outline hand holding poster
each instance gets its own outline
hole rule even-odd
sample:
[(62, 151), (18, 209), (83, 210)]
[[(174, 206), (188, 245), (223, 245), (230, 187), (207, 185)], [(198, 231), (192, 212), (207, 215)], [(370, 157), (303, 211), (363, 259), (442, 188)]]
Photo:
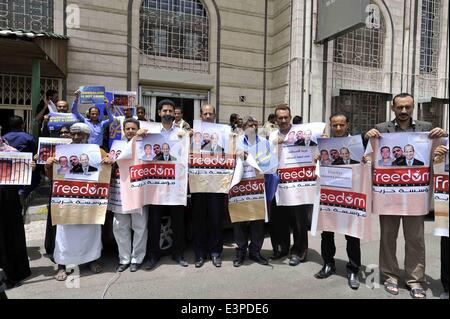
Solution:
[(235, 165), (236, 141), (236, 137), (231, 134), (231, 129), (228, 125), (209, 123), (197, 120), (194, 120), (194, 130), (193, 141), (189, 158), (189, 184), (191, 193), (228, 193)]
[[(56, 146), (59, 145), (64, 145), (72, 143), (72, 139), (56, 138), (50, 138), (40, 137), (39, 140), (38, 148), (38, 152), (39, 156), (38, 157), (37, 164), (45, 164), (48, 158), (52, 157), (56, 157)], [(64, 157), (63, 160), (64, 162)]]
[(428, 214), (429, 210), (430, 178), (430, 154), (432, 147), (432, 141), (428, 137), (428, 133), (397, 133), (381, 134), (381, 137), (377, 139), (371, 139), (372, 157), (372, 161), (375, 167), (373, 173), (373, 212), (384, 215), (409, 215), (416, 216)]
[(267, 212), (265, 192), (264, 175), (260, 173), (256, 162), (250, 153), (248, 158), (245, 162), (239, 157), (237, 160), (231, 188), (228, 195), (229, 205), (228, 209), (230, 214), (231, 223), (246, 221), (260, 220), (265, 219)]
[(0, 152), (0, 185), (31, 185), (32, 169), (30, 165), (32, 159), (32, 153), (13, 152), (9, 151), (7, 152)]
[(187, 176), (189, 144), (189, 137), (186, 135), (180, 138), (176, 134), (150, 134), (141, 140), (137, 137), (133, 138), (127, 145), (121, 156), (117, 160), (120, 172), (120, 188), (122, 196), (122, 204), (123, 210), (127, 211), (141, 208), (145, 205), (187, 205)]
[[(281, 145), (280, 156), (280, 160), (278, 172), (279, 180), (278, 189), (276, 195), (277, 205), (282, 206), (292, 206), (308, 204), (313, 204), (316, 190), (316, 178), (315, 171), (316, 167), (314, 158), (317, 153), (317, 140), (323, 132), (326, 125), (325, 123), (311, 123), (307, 124), (293, 125), (286, 136), (285, 140)], [(271, 141), (278, 134), (278, 132), (271, 133)]]
[[(53, 178), (51, 203), (52, 221), (53, 225), (69, 224), (73, 225), (78, 224), (104, 224), (109, 194), (109, 186), (111, 174), (111, 166), (106, 164), (100, 165), (101, 155), (98, 145), (80, 144), (71, 144), (69, 145), (60, 145), (56, 146), (56, 156), (58, 160), (58, 164), (53, 165)], [(97, 175), (96, 181), (92, 176)], [(67, 165), (65, 159), (69, 160)], [(87, 159), (84, 155), (88, 155)]]
[[(444, 156), (440, 155), (435, 157), (434, 166), (434, 186), (433, 190), (434, 204), (435, 227), (434, 234), (437, 236), (449, 236), (449, 185), (448, 181), (449, 173), (448, 165), (449, 155), (448, 151)], [(447, 150), (449, 145), (447, 139)]]

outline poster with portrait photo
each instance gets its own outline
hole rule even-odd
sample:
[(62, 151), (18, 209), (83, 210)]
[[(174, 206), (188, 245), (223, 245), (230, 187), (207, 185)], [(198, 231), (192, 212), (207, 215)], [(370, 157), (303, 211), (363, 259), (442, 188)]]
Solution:
[(30, 185), (31, 183), (32, 169), (30, 165), (32, 158), (32, 153), (12, 152), (0, 152), (0, 185)]
[(189, 158), (189, 184), (191, 193), (205, 192), (208, 193), (228, 193), (235, 165), (236, 141), (236, 136), (231, 134), (231, 128), (229, 125), (210, 123), (198, 120), (194, 120), (194, 131), (192, 140), (191, 151)]
[(175, 134), (172, 138), (168, 138), (162, 134), (149, 134), (142, 139), (136, 141), (137, 150), (139, 159), (145, 162), (155, 162), (159, 161), (168, 162), (178, 162), (182, 157), (182, 153), (184, 150), (179, 142), (179, 138)]
[[(113, 163), (112, 168), (111, 179), (110, 183), (108, 203), (108, 210), (109, 210), (115, 213), (124, 213), (122, 206), (121, 194), (120, 189), (120, 171), (117, 163)], [(110, 149), (108, 156), (110, 160), (116, 162), (120, 157), (125, 150), (127, 146), (127, 142), (122, 140), (114, 140)]]
[(119, 140), (114, 140), (110, 148), (110, 152), (108, 154), (109, 159), (112, 161), (117, 161), (117, 160), (125, 148), (127, 144), (127, 141)]
[(66, 180), (98, 181), (99, 175), (101, 168), (101, 155), (99, 146), (92, 144), (71, 144), (67, 145), (56, 145), (56, 159), (58, 162), (56, 165), (56, 171), (57, 175), (63, 175)]
[(326, 125), (325, 123), (311, 123), (307, 124), (293, 125), (290, 131), (281, 147), (279, 168), (277, 172), (279, 180), (277, 191), (275, 195), (278, 206), (295, 206), (300, 205), (313, 204), (316, 194), (317, 185), (316, 166), (314, 158), (318, 153), (317, 142), (317, 138), (321, 136)]
[(317, 139), (322, 135), (326, 125), (325, 123), (318, 122), (314, 123), (292, 125), (290, 130), (282, 144), (280, 163), (280, 167), (287, 167), (299, 164), (312, 163), (317, 146)]
[(411, 132), (409, 133), (382, 133), (380, 138), (372, 138), (366, 152), (371, 153), (373, 166), (373, 211), (378, 214), (385, 215), (416, 216), (420, 216), (428, 214), (430, 201), (430, 187), (431, 177), (430, 166), (431, 150), (439, 140), (428, 138), (428, 132)]
[(62, 138), (54, 138), (40, 137), (38, 143), (38, 157), (37, 164), (45, 164), (48, 158), (51, 157), (55, 157), (56, 153), (56, 145), (66, 145), (72, 143), (72, 139)]
[(321, 158), (320, 163), (321, 166), (344, 165), (359, 164), (363, 158), (364, 152), (364, 148), (361, 135), (355, 135), (355, 136), (331, 138), (318, 138), (318, 146)]
[[(174, 130), (173, 134), (151, 134), (147, 135), (143, 138), (136, 136), (129, 142), (117, 161), (120, 172), (120, 190), (123, 210), (128, 211), (142, 208), (145, 205), (181, 205), (185, 206), (187, 203), (187, 180), (189, 148), (189, 137), (186, 133), (183, 137), (179, 137)], [(146, 145), (151, 145), (153, 150), (153, 145), (160, 145), (157, 151), (152, 153), (152, 159), (146, 157), (144, 149)]]
[(430, 156), (431, 146), (429, 142), (428, 133), (392, 133), (386, 134), (381, 134), (381, 135), (376, 153), (376, 158), (375, 167), (402, 167), (415, 166), (430, 167)]

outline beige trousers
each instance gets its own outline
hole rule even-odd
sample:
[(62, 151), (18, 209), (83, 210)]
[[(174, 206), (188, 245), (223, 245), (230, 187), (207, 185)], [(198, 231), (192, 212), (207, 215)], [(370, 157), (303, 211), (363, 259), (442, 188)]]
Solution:
[(424, 216), (402, 216), (380, 215), (380, 225), (381, 233), (379, 259), (380, 261), (380, 270), (385, 280), (398, 284), (400, 275), (400, 271), (396, 255), (397, 240), (400, 223), (402, 221), (405, 244), (405, 259), (404, 263), (405, 273), (405, 282), (411, 288), (418, 287), (422, 287), (425, 282), (425, 254), (424, 231)]

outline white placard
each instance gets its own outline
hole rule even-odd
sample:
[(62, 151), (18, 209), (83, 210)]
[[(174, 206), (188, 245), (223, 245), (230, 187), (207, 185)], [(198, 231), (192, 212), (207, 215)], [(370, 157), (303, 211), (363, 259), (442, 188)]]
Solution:
[(345, 188), (352, 189), (352, 168), (344, 167), (322, 166), (320, 168), (320, 185), (334, 187)]

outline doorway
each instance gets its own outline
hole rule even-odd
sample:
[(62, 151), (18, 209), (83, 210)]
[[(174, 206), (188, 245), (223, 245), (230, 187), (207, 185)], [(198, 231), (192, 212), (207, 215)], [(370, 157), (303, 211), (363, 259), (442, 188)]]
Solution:
[(4, 135), (10, 131), (9, 122), (9, 118), (13, 116), (14, 116), (14, 110), (12, 109), (0, 109), (0, 126), (2, 127), (1, 134), (2, 135)]

